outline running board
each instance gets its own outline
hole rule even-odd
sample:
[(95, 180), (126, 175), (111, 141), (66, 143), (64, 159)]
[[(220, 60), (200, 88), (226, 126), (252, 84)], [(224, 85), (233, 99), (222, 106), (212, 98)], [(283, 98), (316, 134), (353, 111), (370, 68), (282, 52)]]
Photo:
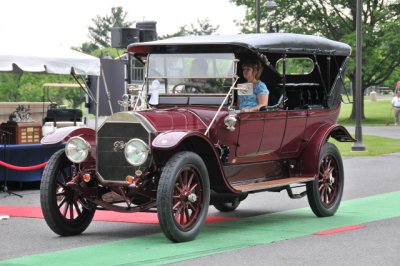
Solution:
[(250, 192), (255, 191), (264, 190), (272, 188), (286, 186), (295, 183), (302, 183), (312, 181), (316, 178), (312, 177), (290, 177), (292, 178), (287, 178), (275, 180), (259, 182), (249, 183), (247, 184), (233, 185), (233, 188), (242, 192)]

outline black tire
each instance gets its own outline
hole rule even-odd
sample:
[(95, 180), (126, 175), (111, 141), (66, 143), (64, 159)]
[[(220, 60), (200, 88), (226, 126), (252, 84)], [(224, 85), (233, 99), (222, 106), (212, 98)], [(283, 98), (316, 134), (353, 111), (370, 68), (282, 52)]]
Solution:
[(160, 225), (166, 237), (175, 242), (184, 242), (193, 240), (198, 234), (206, 218), (208, 211), (210, 195), (210, 190), (209, 179), (207, 169), (202, 159), (196, 153), (185, 151), (176, 154), (171, 157), (166, 164), (161, 175), (157, 191), (157, 209)]
[(66, 186), (66, 183), (70, 181), (73, 177), (74, 167), (73, 163), (69, 161), (65, 154), (64, 149), (62, 149), (53, 154), (45, 168), (41, 182), (40, 191), (40, 199), (42, 211), (46, 222), (51, 229), (57, 234), (64, 236), (76, 235), (81, 233), (88, 227), (92, 220), (96, 210), (94, 205), (78, 195), (74, 190)]
[(316, 216), (321, 217), (333, 216), (337, 210), (340, 204), (343, 192), (344, 184), (344, 173), (342, 159), (339, 151), (335, 145), (330, 143), (325, 143), (321, 151), (320, 156), (319, 171), (317, 179), (312, 182), (307, 183), (307, 194), (309, 205)]
[(235, 198), (234, 200), (230, 202), (218, 203), (213, 204), (216, 209), (222, 212), (228, 212), (236, 210), (240, 204), (241, 200), (239, 198)]

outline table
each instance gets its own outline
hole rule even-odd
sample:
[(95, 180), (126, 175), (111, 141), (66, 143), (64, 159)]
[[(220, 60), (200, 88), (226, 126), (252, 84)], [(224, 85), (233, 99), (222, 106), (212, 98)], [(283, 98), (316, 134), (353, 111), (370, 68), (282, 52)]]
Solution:
[[(49, 160), (52, 155), (57, 151), (64, 148), (64, 144), (51, 145), (33, 144), (7, 144), (5, 150), (3, 143), (0, 146), (0, 160), (9, 164), (20, 166), (31, 166), (40, 164)], [(2, 184), (5, 180), (9, 181), (22, 182), (29, 182), (40, 181), (44, 170), (44, 168), (28, 171), (19, 171), (11, 169), (5, 167), (0, 165), (0, 183)]]

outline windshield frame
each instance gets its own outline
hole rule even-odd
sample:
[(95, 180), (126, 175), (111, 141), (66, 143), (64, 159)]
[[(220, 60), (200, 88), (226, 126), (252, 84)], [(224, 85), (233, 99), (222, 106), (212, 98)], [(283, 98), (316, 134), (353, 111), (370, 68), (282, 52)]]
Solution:
[[(145, 82), (146, 95), (151, 95), (154, 89), (153, 85), (157, 84), (158, 95), (202, 94), (205, 95), (224, 94), (228, 92), (236, 77), (237, 65), (237, 60), (234, 53), (229, 52), (227, 53), (159, 53), (149, 54), (146, 61)], [(199, 64), (207, 71), (199, 71), (200, 69), (192, 66)]]

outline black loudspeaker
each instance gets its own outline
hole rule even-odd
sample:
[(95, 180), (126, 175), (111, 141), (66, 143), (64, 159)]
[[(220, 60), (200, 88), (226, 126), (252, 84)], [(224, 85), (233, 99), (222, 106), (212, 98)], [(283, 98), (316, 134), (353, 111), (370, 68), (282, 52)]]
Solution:
[(145, 42), (157, 40), (157, 32), (154, 30), (142, 30), (141, 28), (140, 33), (140, 42)]
[(143, 21), (141, 22), (137, 22), (136, 24), (136, 28), (140, 29), (141, 30), (152, 30), (156, 31), (156, 26), (157, 22), (155, 21)]
[(140, 30), (140, 42), (145, 42), (157, 40), (157, 35), (156, 26), (157, 22), (155, 21), (145, 21), (141, 22), (137, 22), (136, 24), (136, 28)]
[(140, 38), (140, 33), (139, 29), (133, 28), (112, 28), (111, 31), (111, 46), (114, 48), (126, 48), (129, 44), (137, 42), (139, 42)]

